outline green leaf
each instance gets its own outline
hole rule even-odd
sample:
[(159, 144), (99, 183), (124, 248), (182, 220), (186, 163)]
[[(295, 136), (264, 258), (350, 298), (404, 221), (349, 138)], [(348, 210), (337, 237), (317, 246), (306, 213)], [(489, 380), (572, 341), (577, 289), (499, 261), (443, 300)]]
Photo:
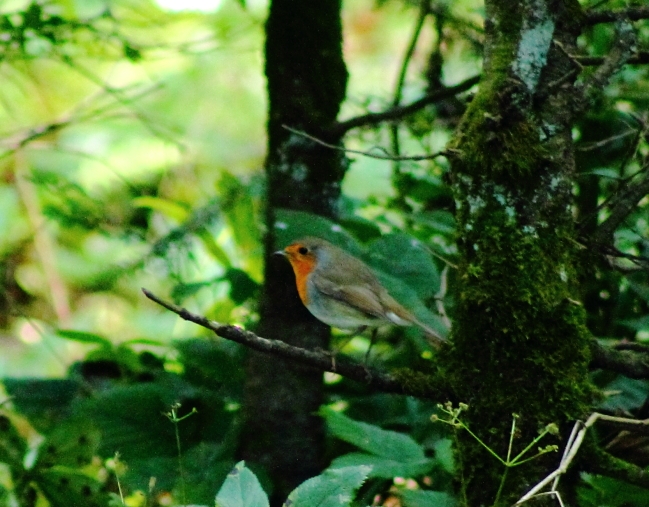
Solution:
[(211, 285), (215, 282), (212, 280), (207, 281), (190, 283), (179, 283), (174, 286), (171, 292), (171, 296), (174, 302), (179, 303), (190, 297), (194, 295), (203, 288), (207, 286)]
[(370, 242), (367, 246), (369, 263), (374, 267), (396, 278), (415, 290), (419, 298), (424, 299), (430, 298), (438, 292), (440, 284), (440, 276), (436, 265), (423, 244), (415, 238), (404, 233), (397, 233), (385, 235)]
[(35, 467), (41, 469), (57, 466), (76, 468), (82, 467), (90, 463), (93, 457), (98, 451), (100, 439), (100, 433), (89, 418), (80, 418), (64, 422), (57, 426), (40, 447)]
[(134, 207), (142, 207), (151, 209), (159, 212), (168, 217), (173, 219), (179, 223), (183, 223), (189, 216), (189, 210), (185, 207), (171, 200), (150, 196), (142, 196), (133, 199), (131, 202)]
[(603, 391), (607, 396), (597, 408), (616, 413), (623, 413), (641, 407), (644, 403), (649, 393), (649, 381), (645, 380), (636, 380), (623, 376), (619, 376), (614, 380), (606, 385)]
[(623, 507), (649, 505), (649, 490), (615, 479), (603, 476), (593, 475), (584, 473), (582, 476), (583, 481), (577, 491), (579, 499), (579, 505), (583, 507)]
[(362, 465), (372, 467), (368, 477), (391, 479), (398, 477), (402, 477), (409, 478), (422, 476), (431, 470), (435, 466), (435, 461), (427, 459), (407, 462), (394, 460), (370, 454), (362, 453), (350, 453), (334, 459), (330, 467), (336, 469)]
[(0, 462), (5, 463), (16, 470), (21, 470), (23, 467), (23, 461), (27, 448), (27, 444), (23, 437), (18, 432), (10, 418), (4, 414), (0, 414)]
[(244, 462), (240, 460), (230, 472), (216, 497), (215, 502), (216, 507), (268, 507), (269, 503), (268, 498), (255, 475), (250, 470), (246, 468)]
[(97, 344), (108, 348), (112, 347), (112, 342), (108, 339), (100, 335), (94, 333), (84, 332), (72, 330), (57, 330), (55, 334), (59, 337), (78, 342), (84, 343), (88, 343)]
[(196, 235), (202, 240), (204, 245), (209, 253), (226, 268), (231, 268), (231, 261), (226, 253), (218, 244), (209, 230), (204, 227), (200, 227), (196, 232)]
[(412, 219), (417, 223), (429, 227), (438, 233), (446, 235), (451, 235), (455, 233), (456, 227), (455, 219), (452, 213), (442, 210), (435, 210), (431, 211), (425, 211), (413, 214)]
[(329, 430), (338, 438), (354, 445), (372, 454), (397, 461), (403, 463), (424, 461), (426, 458), (422, 447), (409, 436), (404, 434), (383, 429), (379, 427), (351, 419), (342, 414), (327, 407), (322, 407), (318, 413), (325, 418)]
[(403, 502), (404, 507), (454, 507), (457, 503), (456, 499), (449, 494), (444, 492), (416, 490), (405, 490), (398, 492)]
[(42, 492), (49, 502), (50, 507), (68, 507), (72, 506), (99, 507), (108, 506), (109, 496), (101, 491), (101, 483), (79, 471), (61, 466), (57, 466), (43, 471), (38, 474), (36, 481)]
[(454, 465), (452, 445), (452, 441), (447, 438), (443, 438), (434, 443), (435, 457), (436, 462), (440, 464), (443, 469), (450, 474), (454, 474)]
[(354, 494), (367, 478), (372, 468), (366, 466), (350, 467), (326, 470), (320, 475), (304, 482), (290, 494), (283, 506), (287, 507), (342, 507), (351, 505)]
[(247, 300), (255, 294), (259, 288), (259, 285), (245, 272), (239, 269), (233, 268), (227, 270), (222, 279), (229, 281), (231, 287), (229, 296), (238, 306)]
[(274, 228), (275, 240), (275, 248), (278, 249), (284, 248), (294, 241), (307, 236), (315, 236), (326, 240), (342, 248), (353, 255), (358, 256), (362, 254), (363, 250), (360, 244), (338, 224), (318, 215), (304, 212), (282, 209), (278, 209), (276, 212)]

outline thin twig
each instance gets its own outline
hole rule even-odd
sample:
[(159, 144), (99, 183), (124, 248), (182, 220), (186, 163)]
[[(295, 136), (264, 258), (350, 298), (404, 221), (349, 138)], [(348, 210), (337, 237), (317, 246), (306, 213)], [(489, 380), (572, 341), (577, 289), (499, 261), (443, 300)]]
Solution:
[[(308, 139), (322, 146), (346, 153), (358, 154), (372, 158), (383, 160), (408, 160), (412, 161), (429, 160), (442, 156), (447, 157), (455, 153), (453, 150), (445, 150), (427, 155), (396, 156), (385, 153), (386, 154), (377, 154), (366, 151), (350, 149), (328, 143), (303, 131), (295, 129), (284, 124), (281, 126), (290, 132)], [(384, 151), (386, 151), (382, 148), (376, 148)]]

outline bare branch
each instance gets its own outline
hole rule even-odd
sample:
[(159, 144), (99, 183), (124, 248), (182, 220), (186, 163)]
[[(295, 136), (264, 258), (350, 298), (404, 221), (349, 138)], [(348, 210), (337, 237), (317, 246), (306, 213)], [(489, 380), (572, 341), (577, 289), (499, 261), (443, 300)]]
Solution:
[(649, 19), (649, 7), (631, 7), (623, 9), (616, 10), (596, 11), (586, 12), (586, 19), (585, 21), (587, 25), (593, 25), (601, 23), (609, 23), (618, 21), (621, 19), (627, 18), (632, 21), (636, 21), (642, 19)]
[(418, 161), (434, 159), (443, 156), (447, 157), (453, 154), (454, 152), (450, 150), (445, 150), (431, 154), (424, 155), (400, 156), (391, 155), (382, 148), (377, 148), (384, 152), (384, 154), (378, 154), (367, 151), (349, 149), (326, 142), (305, 132), (295, 129), (286, 125), (282, 125), (282, 127), (290, 132), (308, 139), (322, 146), (346, 153), (358, 154), (372, 158), (384, 160)]
[[(605, 57), (591, 56), (579, 56), (571, 55), (571, 58), (578, 63), (583, 66), (592, 66), (601, 65), (605, 61)], [(632, 56), (627, 59), (626, 64), (649, 64), (649, 51), (639, 51)]]
[(616, 229), (636, 207), (639, 201), (649, 193), (649, 167), (642, 168), (645, 172), (641, 180), (636, 182), (629, 182), (612, 200), (608, 207), (610, 208), (610, 215), (596, 230), (591, 240), (597, 243), (609, 243)]
[(576, 85), (575, 90), (577, 93), (575, 103), (575, 113), (582, 113), (590, 104), (595, 96), (600, 94), (611, 78), (628, 60), (635, 51), (636, 37), (635, 31), (629, 21), (625, 19), (617, 20), (615, 28), (615, 39), (612, 47), (602, 64), (588, 79)]
[(595, 340), (591, 341), (591, 358), (590, 369), (603, 369), (619, 373), (627, 377), (634, 379), (644, 379), (649, 378), (649, 355), (636, 353), (628, 350), (617, 350), (606, 347)]
[(397, 121), (424, 108), (426, 106), (469, 90), (480, 82), (480, 76), (474, 76), (456, 85), (438, 90), (427, 95), (407, 105), (392, 107), (385, 111), (378, 113), (370, 113), (336, 123), (329, 128), (327, 132), (327, 137), (336, 138), (341, 137), (350, 130), (363, 126), (376, 125), (388, 121)]
[(223, 324), (210, 320), (203, 316), (192, 313), (184, 308), (163, 300), (146, 289), (141, 289), (146, 297), (182, 318), (212, 331), (218, 336), (241, 344), (257, 351), (274, 355), (314, 367), (320, 370), (336, 373), (353, 380), (360, 382), (384, 392), (396, 393), (421, 397), (431, 397), (431, 392), (416, 382), (403, 383), (394, 376), (349, 360), (345, 358), (337, 358), (334, 362), (331, 355), (325, 352), (309, 350), (293, 346), (279, 340), (266, 339), (236, 326)]

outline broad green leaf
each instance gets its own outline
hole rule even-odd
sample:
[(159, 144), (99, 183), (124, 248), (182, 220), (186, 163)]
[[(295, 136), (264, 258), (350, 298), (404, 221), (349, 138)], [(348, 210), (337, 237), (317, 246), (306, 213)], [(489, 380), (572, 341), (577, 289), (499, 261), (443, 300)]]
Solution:
[(448, 473), (453, 474), (454, 470), (454, 463), (452, 445), (452, 441), (447, 438), (443, 438), (434, 443), (435, 457), (435, 461), (440, 464), (443, 469)]
[(253, 252), (261, 246), (257, 211), (251, 194), (252, 190), (230, 173), (223, 172), (217, 186), (220, 208), (229, 224), (236, 243), (243, 252)]
[(100, 335), (94, 333), (84, 332), (72, 330), (57, 330), (55, 334), (60, 337), (66, 339), (83, 343), (91, 343), (101, 345), (105, 347), (112, 347), (112, 342), (108, 339)]
[(441, 234), (450, 235), (455, 233), (456, 227), (454, 216), (450, 212), (443, 210), (434, 210), (432, 211), (425, 211), (411, 215), (413, 220), (418, 223), (426, 226)]
[(229, 296), (238, 306), (247, 300), (255, 294), (259, 288), (259, 285), (244, 271), (234, 268), (232, 268), (227, 270), (223, 277), (223, 278), (229, 282), (231, 287)]
[(214, 283), (213, 279), (208, 281), (189, 283), (179, 283), (174, 286), (171, 292), (171, 296), (174, 302), (179, 303), (190, 297), (194, 295), (201, 290), (201, 289)]
[(134, 207), (139, 207), (148, 208), (157, 211), (179, 223), (186, 221), (190, 213), (187, 208), (175, 202), (170, 200), (152, 196), (142, 196), (133, 199), (131, 202)]
[(108, 505), (109, 496), (101, 490), (102, 484), (81, 472), (64, 466), (57, 466), (40, 472), (37, 476), (36, 481), (38, 486), (49, 502), (50, 507), (69, 507), (73, 506), (94, 507), (103, 507)]
[(579, 505), (583, 507), (620, 507), (643, 506), (649, 505), (649, 490), (615, 479), (603, 476), (587, 474), (582, 474), (583, 481), (578, 488)]
[(100, 433), (94, 426), (91, 420), (86, 418), (68, 421), (56, 427), (39, 448), (38, 455), (35, 468), (42, 469), (59, 466), (79, 468), (89, 464), (99, 449)]
[(607, 396), (599, 406), (598, 408), (616, 413), (623, 413), (642, 406), (649, 395), (649, 381), (632, 379), (621, 375), (604, 387), (603, 391)]
[(268, 498), (255, 475), (250, 470), (246, 468), (244, 462), (240, 460), (230, 472), (218, 493), (215, 500), (216, 507), (268, 507), (269, 503)]
[(367, 465), (326, 470), (320, 475), (304, 482), (290, 494), (283, 506), (287, 507), (344, 507), (350, 505), (357, 489), (363, 484), (371, 470)]
[(422, 299), (430, 298), (438, 292), (440, 283), (440, 276), (437, 268), (426, 248), (420, 241), (404, 233), (397, 233), (385, 235), (372, 241), (367, 245), (368, 261), (373, 267), (389, 274), (416, 291), (417, 295)]
[(404, 490), (399, 492), (399, 495), (403, 502), (404, 507), (454, 507), (457, 503), (456, 499), (449, 494), (444, 492), (435, 491), (413, 490)]
[(308, 236), (315, 236), (326, 240), (342, 248), (353, 255), (360, 256), (363, 250), (359, 243), (339, 225), (321, 216), (305, 212), (282, 209), (276, 211), (274, 228), (275, 244), (275, 249), (281, 249), (287, 246), (292, 242), (298, 239)]
[(218, 244), (209, 230), (204, 227), (200, 227), (196, 232), (197, 236), (203, 241), (205, 247), (212, 256), (226, 268), (230, 268), (232, 264), (227, 254)]
[(426, 459), (424, 452), (421, 446), (408, 435), (383, 429), (379, 427), (351, 419), (346, 416), (327, 407), (322, 407), (319, 412), (326, 420), (327, 426), (334, 436), (372, 454), (404, 463), (409, 462), (420, 462)]
[(370, 477), (389, 479), (396, 477), (401, 477), (410, 478), (422, 476), (431, 470), (435, 464), (434, 460), (426, 459), (418, 461), (399, 461), (375, 455), (363, 453), (350, 453), (334, 459), (330, 467), (335, 469), (362, 465), (371, 467)]
[(19, 434), (10, 417), (4, 413), (0, 413), (0, 462), (8, 464), (12, 468), (20, 470), (23, 466), (23, 461), (27, 448), (27, 443), (23, 437)]

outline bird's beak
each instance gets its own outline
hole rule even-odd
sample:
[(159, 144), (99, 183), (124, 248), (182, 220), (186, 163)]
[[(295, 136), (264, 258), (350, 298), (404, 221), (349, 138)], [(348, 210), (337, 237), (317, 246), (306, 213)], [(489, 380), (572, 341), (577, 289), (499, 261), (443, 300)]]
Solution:
[(285, 251), (283, 250), (277, 250), (279, 251), (276, 251), (271, 255), (275, 256), (279, 256), (286, 257), (287, 255)]

